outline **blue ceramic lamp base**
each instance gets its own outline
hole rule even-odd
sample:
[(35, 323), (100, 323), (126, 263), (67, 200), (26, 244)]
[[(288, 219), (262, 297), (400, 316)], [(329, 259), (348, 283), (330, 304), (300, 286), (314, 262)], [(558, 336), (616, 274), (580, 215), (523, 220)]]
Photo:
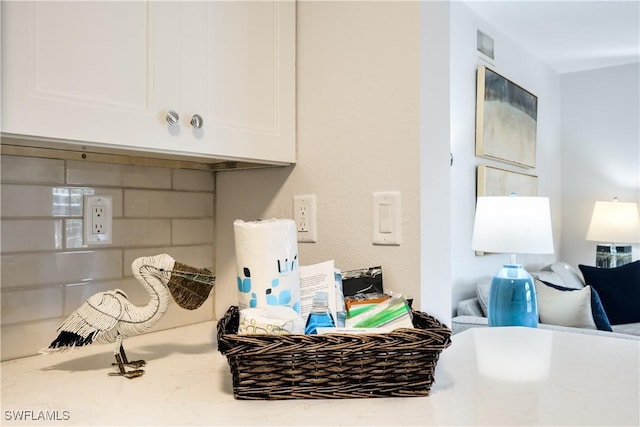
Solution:
[(536, 328), (538, 324), (538, 313), (535, 286), (532, 276), (518, 264), (506, 264), (491, 281), (488, 305), (488, 322), (490, 327), (501, 326), (522, 326)]

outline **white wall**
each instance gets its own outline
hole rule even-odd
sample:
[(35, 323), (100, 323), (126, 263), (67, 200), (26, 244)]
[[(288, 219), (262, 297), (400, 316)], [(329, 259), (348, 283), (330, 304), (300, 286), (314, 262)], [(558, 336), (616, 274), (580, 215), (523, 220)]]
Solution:
[[(216, 315), (236, 301), (232, 221), (236, 219), (291, 217), (293, 194), (317, 194), (318, 200), (319, 243), (299, 245), (302, 265), (333, 259), (342, 270), (382, 264), (386, 288), (416, 297), (417, 306), (448, 323), (454, 303), (473, 292), (475, 280), (495, 274), (507, 256), (494, 255), (477, 258), (470, 248), (475, 201), (475, 168), (480, 163), (497, 164), (475, 157), (475, 73), (480, 62), (475, 52), (477, 24), (496, 39), (496, 60), (492, 68), (539, 96), (537, 168), (528, 172), (539, 175), (539, 195), (550, 196), (557, 252), (560, 244), (560, 76), (508, 38), (492, 29), (462, 3), (454, 2), (298, 2), (298, 162), (296, 167), (217, 174), (217, 268)], [(371, 245), (371, 192), (383, 190), (401, 190), (403, 205), (403, 245), (397, 248)], [(534, 269), (554, 260), (555, 255), (519, 257), (524, 266)], [(454, 153), (454, 166), (449, 168), (449, 150)]]
[(420, 143), (420, 214), (421, 224), (420, 247), (421, 283), (421, 308), (450, 325), (451, 309), (451, 281), (452, 261), (450, 256), (452, 248), (451, 235), (452, 214), (451, 209), (451, 182), (450, 149), (451, 132), (450, 81), (451, 68), (450, 55), (450, 26), (451, 8), (449, 2), (422, 2), (420, 10)]
[[(300, 265), (304, 265), (334, 259), (337, 267), (345, 270), (382, 264), (385, 289), (402, 292), (417, 299), (420, 295), (420, 226), (419, 101), (419, 2), (297, 2), (298, 160), (296, 167), (218, 173), (216, 181), (216, 219), (217, 253), (216, 315), (220, 317), (228, 306), (237, 302), (235, 260), (232, 222), (236, 219), (248, 220), (273, 217), (290, 218), (292, 214), (292, 197), (297, 194), (317, 194), (318, 244), (299, 244)], [(372, 191), (398, 190), (402, 193), (403, 244), (399, 246), (374, 246), (371, 241), (372, 229)]]
[[(453, 303), (464, 298), (475, 296), (475, 283), (480, 279), (493, 276), (504, 262), (508, 261), (508, 255), (475, 256), (471, 248), (476, 192), (476, 165), (487, 164), (531, 174), (538, 175), (538, 194), (550, 198), (556, 255), (518, 255), (518, 261), (528, 269), (534, 270), (554, 260), (560, 251), (561, 211), (561, 118), (560, 79), (558, 74), (523, 48), (485, 22), (462, 2), (451, 2), (451, 9), (451, 150), (454, 156), (451, 189), (451, 249), (453, 292)], [(479, 65), (485, 65), (523, 87), (538, 97), (537, 160), (535, 169), (526, 169), (486, 159), (475, 157), (475, 112), (476, 70)], [(495, 39), (495, 60), (493, 64), (482, 61), (476, 51), (476, 31), (477, 27)]]
[[(586, 236), (594, 204), (598, 200), (610, 201), (615, 197), (628, 202), (640, 203), (640, 64), (634, 64), (566, 74), (562, 75), (562, 111), (563, 123), (562, 130), (563, 148), (562, 152), (563, 192), (562, 214), (563, 218), (563, 247), (562, 258), (573, 265), (583, 264), (595, 266), (595, 250), (598, 242), (587, 242)], [(639, 259), (639, 244), (633, 246), (633, 260)]]

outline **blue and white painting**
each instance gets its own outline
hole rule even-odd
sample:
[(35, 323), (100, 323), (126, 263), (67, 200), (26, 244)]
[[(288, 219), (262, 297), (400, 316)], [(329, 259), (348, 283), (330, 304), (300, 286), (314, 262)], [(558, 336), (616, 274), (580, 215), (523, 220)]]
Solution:
[(476, 151), (476, 155), (510, 163), (529, 168), (534, 168), (536, 164), (537, 112), (538, 100), (536, 96), (495, 72), (483, 66), (478, 68), (477, 85)]

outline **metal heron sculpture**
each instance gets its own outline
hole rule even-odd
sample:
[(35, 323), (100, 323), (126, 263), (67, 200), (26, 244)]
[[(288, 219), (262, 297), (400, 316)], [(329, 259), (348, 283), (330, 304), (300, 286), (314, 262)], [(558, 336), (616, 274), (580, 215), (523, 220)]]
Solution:
[[(150, 301), (144, 306), (138, 306), (131, 303), (124, 292), (118, 289), (96, 293), (71, 314), (58, 329), (59, 335), (42, 353), (47, 353), (66, 350), (95, 343), (116, 343), (114, 354), (118, 372), (108, 374), (130, 378), (140, 377), (145, 371), (140, 368), (146, 364), (145, 360), (128, 361), (122, 342), (124, 338), (140, 334), (148, 330), (164, 316), (172, 297), (181, 308), (192, 310), (201, 306), (208, 297), (216, 278), (208, 269), (199, 269), (177, 262), (166, 253), (154, 256), (137, 258), (132, 264), (132, 273), (150, 295)], [(127, 371), (125, 365), (135, 369)]]

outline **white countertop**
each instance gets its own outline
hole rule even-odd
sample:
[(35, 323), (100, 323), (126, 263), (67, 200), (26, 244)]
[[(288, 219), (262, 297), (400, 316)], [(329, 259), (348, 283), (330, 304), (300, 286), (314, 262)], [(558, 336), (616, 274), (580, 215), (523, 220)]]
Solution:
[[(93, 345), (70, 353), (31, 357), (2, 363), (2, 425), (147, 425), (349, 425), (636, 425), (640, 425), (640, 342), (612, 338), (524, 328), (494, 328), (472, 329), (452, 337), (453, 344), (441, 354), (430, 396), (401, 398), (258, 401), (234, 400), (232, 391), (231, 376), (226, 360), (215, 348), (215, 322), (204, 323), (145, 335), (124, 340), (129, 359), (147, 359), (146, 374), (132, 380), (106, 375), (112, 371), (113, 345)], [(530, 377), (525, 381), (501, 380), (488, 376), (497, 365), (497, 376), (513, 370)], [(47, 422), (37, 418), (47, 416), (55, 418)], [(32, 418), (25, 421), (15, 420), (19, 416)], [(487, 374), (479, 374), (479, 365)], [(538, 373), (542, 378), (532, 379)]]

